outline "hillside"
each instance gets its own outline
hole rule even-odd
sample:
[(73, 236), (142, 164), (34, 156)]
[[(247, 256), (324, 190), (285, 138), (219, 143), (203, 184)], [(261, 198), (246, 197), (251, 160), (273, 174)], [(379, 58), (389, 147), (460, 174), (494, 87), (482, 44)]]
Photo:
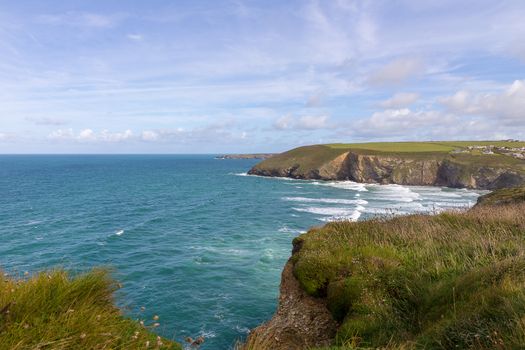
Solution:
[(302, 179), (345, 180), (371, 183), (412, 185), (432, 185), (463, 188), (493, 189), (518, 186), (525, 183), (525, 142), (509, 141), (466, 141), (462, 142), (407, 142), (317, 145), (300, 147), (280, 154), (259, 163), (248, 172), (253, 175), (287, 177)]
[(6, 274), (0, 281), (0, 349), (160, 349), (183, 349), (178, 343), (162, 338), (151, 332), (156, 326), (156, 320), (145, 321), (145, 325), (122, 316), (121, 311), (113, 304), (113, 294), (118, 287), (117, 283), (110, 279), (106, 270), (95, 270), (71, 279), (65, 271), (55, 271), (39, 274), (26, 279), (9, 278)]
[(518, 197), (510, 204), (477, 206), (467, 212), (448, 212), (433, 216), (419, 215), (355, 222), (333, 222), (321, 228), (315, 228), (293, 240), (293, 254), (283, 271), (279, 309), (269, 322), (257, 328), (251, 334), (244, 349), (290, 349), (319, 348), (335, 350), (364, 349), (509, 349), (522, 348), (525, 341), (525, 202)]

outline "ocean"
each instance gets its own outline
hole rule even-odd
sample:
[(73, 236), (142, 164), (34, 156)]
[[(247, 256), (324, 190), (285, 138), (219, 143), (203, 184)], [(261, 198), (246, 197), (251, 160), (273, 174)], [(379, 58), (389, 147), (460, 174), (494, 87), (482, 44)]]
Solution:
[(200, 349), (230, 349), (236, 341), (245, 337), (249, 329), (270, 318), (276, 308), (281, 269), (290, 255), (292, 238), (312, 227), (330, 220), (361, 220), (376, 215), (392, 215), (466, 208), (472, 206), (481, 192), (458, 189), (361, 184), (350, 182), (328, 182), (267, 178), (245, 175), (257, 160), (216, 160), (213, 155), (50, 155), (46, 156), (0, 156), (0, 268), (11, 274), (35, 273), (43, 269), (61, 267), (78, 273), (95, 266), (108, 266), (123, 286), (117, 295), (117, 302), (131, 318), (151, 320), (154, 314), (160, 317), (157, 333), (181, 341), (187, 336), (205, 336), (206, 342)]

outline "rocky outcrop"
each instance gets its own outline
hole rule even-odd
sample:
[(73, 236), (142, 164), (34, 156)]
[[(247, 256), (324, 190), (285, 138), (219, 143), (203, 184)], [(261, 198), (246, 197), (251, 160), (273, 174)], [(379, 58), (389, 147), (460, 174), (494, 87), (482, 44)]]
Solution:
[(250, 170), (249, 174), (268, 176), (287, 177), (299, 179), (344, 180), (367, 183), (412, 185), (433, 185), (460, 188), (483, 189), (495, 189), (525, 185), (525, 162), (523, 168), (510, 168), (499, 164), (493, 165), (480, 162), (459, 160), (452, 156), (445, 154), (439, 155), (435, 154), (411, 156), (379, 155), (375, 154), (370, 155), (347, 151), (325, 162), (319, 162), (310, 167), (304, 166), (304, 158), (294, 162), (285, 161), (283, 166), (277, 162), (280, 156), (273, 158), (271, 163), (261, 162)]
[(525, 186), (521, 187), (507, 188), (497, 190), (482, 196), (478, 197), (476, 206), (496, 206), (517, 204), (521, 203), (525, 203)]
[(278, 308), (272, 319), (266, 323), (252, 330), (243, 349), (299, 350), (330, 345), (334, 338), (338, 325), (333, 319), (326, 306), (326, 300), (312, 297), (303, 291), (293, 274), (293, 265), (291, 259), (285, 266), (281, 277), (280, 296)]
[(276, 154), (270, 153), (258, 153), (254, 154), (230, 154), (220, 155), (214, 158), (217, 159), (261, 159), (261, 160), (270, 158), (274, 156)]

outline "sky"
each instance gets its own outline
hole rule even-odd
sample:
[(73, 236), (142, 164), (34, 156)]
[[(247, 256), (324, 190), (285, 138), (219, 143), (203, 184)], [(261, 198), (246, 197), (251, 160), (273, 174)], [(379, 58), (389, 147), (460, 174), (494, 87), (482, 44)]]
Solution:
[(0, 0), (0, 153), (195, 153), (278, 152), (306, 144), (345, 142), (439, 140), (525, 139), (525, 2), (521, 0), (369, 0), (147, 0), (26, 0), (22, 1)]

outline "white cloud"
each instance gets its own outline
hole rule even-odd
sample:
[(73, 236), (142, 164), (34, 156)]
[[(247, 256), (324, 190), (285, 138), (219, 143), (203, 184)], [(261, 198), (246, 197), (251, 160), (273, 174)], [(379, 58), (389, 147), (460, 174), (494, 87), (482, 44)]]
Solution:
[(419, 128), (425, 127), (430, 129), (453, 119), (456, 119), (451, 115), (446, 115), (436, 111), (419, 111), (415, 112), (407, 108), (401, 109), (390, 109), (374, 113), (369, 118), (360, 120), (352, 126), (356, 133), (368, 135), (382, 135), (395, 136), (408, 135), (414, 132)]
[(159, 135), (158, 133), (154, 131), (146, 130), (147, 131), (143, 131), (141, 135), (141, 139), (144, 141), (156, 141), (159, 139)]
[(65, 141), (90, 142), (95, 142), (116, 143), (131, 140), (134, 136), (132, 130), (127, 130), (123, 132), (111, 132), (107, 130), (103, 130), (97, 133), (91, 129), (85, 129), (81, 130), (77, 135), (72, 128), (67, 129), (59, 129), (49, 134), (48, 138), (52, 140)]
[(143, 40), (143, 36), (140, 34), (128, 34), (127, 37), (128, 39), (136, 41), (141, 41)]
[(93, 130), (89, 129), (85, 129), (81, 131), (78, 136), (77, 139), (81, 141), (91, 141), (95, 140), (96, 136), (94, 134)]
[(97, 137), (97, 139), (106, 142), (120, 142), (128, 140), (133, 138), (133, 136), (134, 136), (132, 131), (128, 129), (123, 132), (119, 133), (112, 133), (107, 130), (103, 130)]
[(26, 120), (35, 124), (35, 125), (48, 126), (58, 126), (67, 124), (68, 122), (62, 119), (45, 117), (27, 117)]
[(387, 64), (372, 73), (370, 77), (366, 80), (369, 84), (374, 86), (395, 85), (399, 84), (421, 73), (423, 69), (423, 64), (420, 59), (408, 58), (403, 59), (398, 59)]
[(276, 120), (273, 125), (275, 129), (282, 130), (314, 130), (331, 128), (332, 127), (329, 123), (329, 117), (325, 115), (315, 116), (306, 116), (296, 117), (289, 115), (285, 115)]
[(46, 14), (37, 16), (37, 21), (44, 24), (59, 25), (64, 25), (80, 27), (105, 28), (109, 28), (114, 26), (126, 17), (120, 14), (110, 15), (103, 15), (95, 13), (85, 12), (75, 12), (68, 12), (56, 14)]
[(70, 140), (75, 138), (74, 134), (73, 129), (69, 128), (70, 129), (59, 129), (55, 131), (54, 131), (48, 135), (48, 138), (54, 140)]
[(418, 94), (414, 93), (397, 93), (389, 99), (383, 101), (379, 104), (381, 107), (390, 109), (393, 108), (399, 108), (406, 107), (414, 103), (418, 100), (419, 96)]
[(490, 93), (474, 93), (462, 90), (449, 97), (442, 98), (438, 100), (450, 110), (457, 113), (483, 116), (500, 120), (509, 123), (517, 123), (516, 125), (525, 128), (525, 80), (516, 80), (503, 91)]

